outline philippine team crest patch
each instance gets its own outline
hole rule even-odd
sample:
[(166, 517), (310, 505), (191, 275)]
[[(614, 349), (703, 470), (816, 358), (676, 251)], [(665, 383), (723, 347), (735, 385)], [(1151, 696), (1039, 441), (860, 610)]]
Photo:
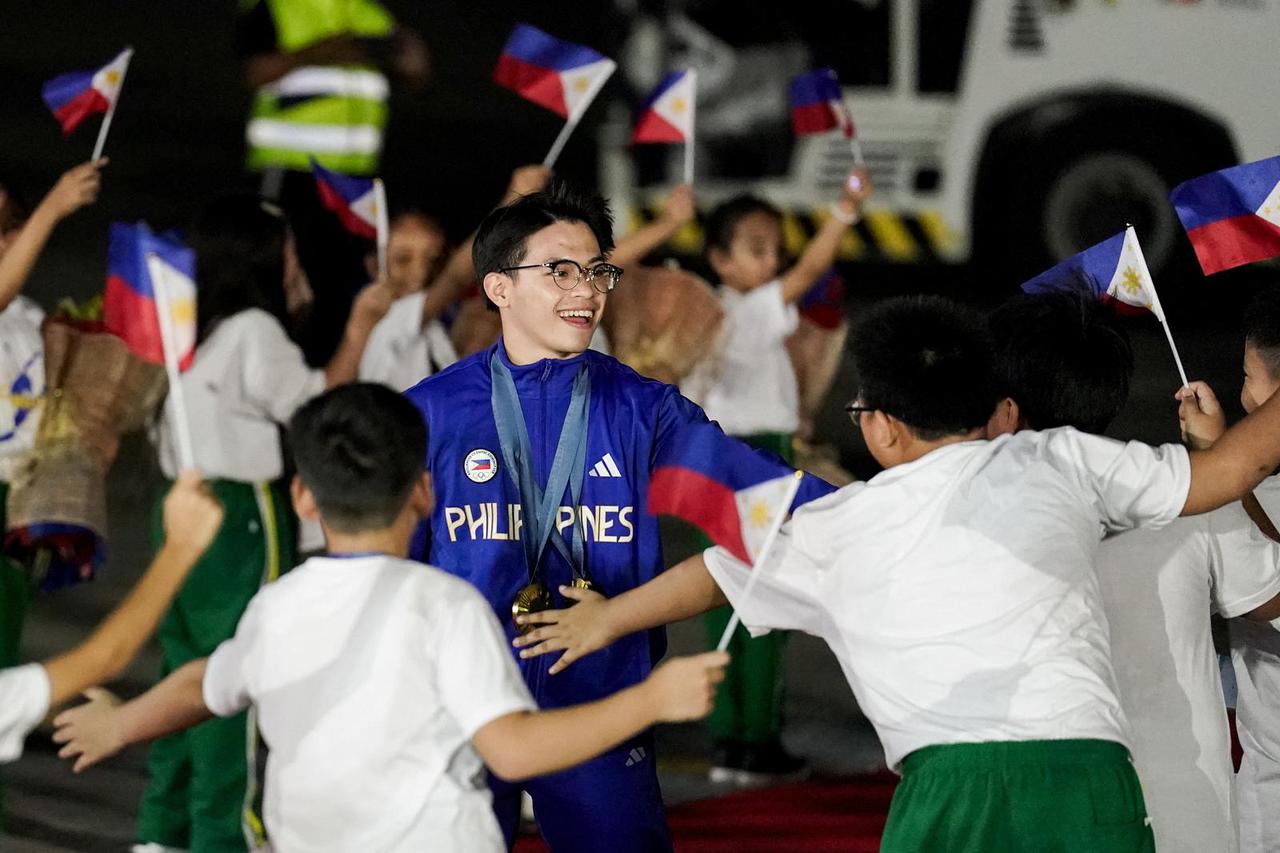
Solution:
[(498, 462), (496, 457), (491, 451), (482, 448), (471, 451), (464, 459), (464, 472), (471, 481), (477, 483), (485, 483), (492, 479), (498, 471)]

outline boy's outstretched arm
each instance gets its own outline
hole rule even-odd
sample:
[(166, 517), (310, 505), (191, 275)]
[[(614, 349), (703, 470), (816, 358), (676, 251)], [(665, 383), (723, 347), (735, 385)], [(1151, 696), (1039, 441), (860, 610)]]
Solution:
[(87, 688), (110, 680), (126, 668), (152, 633), (193, 566), (217, 533), (223, 518), (222, 506), (203, 483), (198, 472), (188, 471), (181, 474), (164, 501), (164, 544), (144, 575), (126, 597), (83, 642), (71, 650), (43, 663), (51, 684), (50, 705), (54, 706), (78, 694)]
[(809, 242), (799, 259), (782, 277), (783, 297), (788, 304), (799, 301), (813, 285), (833, 265), (843, 233), (861, 217), (863, 205), (874, 191), (865, 169), (857, 168), (849, 175), (844, 184), (841, 198), (836, 203), (831, 215)]
[[(423, 303), (421, 324), (424, 328), (461, 297), (468, 286), (474, 282), (476, 277), (472, 259), (472, 248), (475, 236), (474, 231), (450, 256), (442, 270), (427, 287)], [(541, 165), (525, 165), (514, 170), (499, 206), (509, 205), (521, 197), (541, 191), (550, 179), (552, 171)]]
[(729, 602), (708, 571), (703, 554), (696, 554), (662, 573), (650, 581), (611, 599), (593, 591), (567, 587), (560, 587), (561, 594), (578, 602), (567, 609), (536, 612), (519, 617), (520, 624), (540, 626), (514, 639), (513, 645), (521, 649), (520, 658), (529, 658), (563, 650), (563, 654), (549, 669), (550, 675), (558, 673), (580, 658), (600, 649), (629, 634), (658, 627), (698, 615)]
[(507, 714), (480, 727), (471, 740), (490, 769), (504, 780), (515, 781), (568, 768), (594, 757), (657, 723), (701, 719), (711, 711), (716, 685), (722, 680), (729, 657), (727, 653), (711, 652), (696, 656), (673, 659), (657, 669), (646, 681), (601, 700), (568, 708), (538, 712), (523, 711)]
[(20, 292), (49, 237), (58, 223), (71, 214), (96, 200), (100, 186), (100, 172), (109, 160), (103, 159), (87, 162), (68, 170), (42, 200), (19, 230), (11, 245), (0, 256), (0, 311), (4, 310)]
[(629, 234), (618, 242), (609, 258), (610, 262), (624, 268), (630, 264), (637, 263), (666, 242), (685, 224), (693, 219), (696, 213), (696, 204), (692, 186), (688, 184), (681, 184), (673, 188), (657, 218)]
[(207, 663), (207, 658), (190, 662), (172, 673), (150, 690), (127, 703), (119, 704), (103, 691), (89, 696), (91, 701), (59, 714), (55, 719), (54, 741), (64, 745), (58, 754), (62, 758), (76, 758), (73, 769), (77, 773), (118, 753), (125, 747), (185, 730), (214, 716), (204, 704), (202, 687)]
[[(1200, 514), (1244, 498), (1280, 465), (1280, 394), (1276, 394), (1224, 433), (1209, 449), (1190, 452), (1191, 484), (1181, 515)], [(1193, 435), (1213, 432), (1206, 426), (1207, 420), (1217, 418), (1213, 410), (1217, 403), (1201, 399), (1202, 391), (1195, 387), (1179, 389), (1177, 396), (1180, 402), (1179, 417), (1184, 425), (1184, 432)]]

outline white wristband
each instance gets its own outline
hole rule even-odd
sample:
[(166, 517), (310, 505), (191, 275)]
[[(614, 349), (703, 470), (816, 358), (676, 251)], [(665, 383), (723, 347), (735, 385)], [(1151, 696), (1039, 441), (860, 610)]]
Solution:
[(858, 212), (850, 213), (846, 213), (838, 202), (832, 204), (830, 210), (832, 216), (840, 222), (846, 225), (851, 225), (855, 223), (859, 220), (860, 216)]

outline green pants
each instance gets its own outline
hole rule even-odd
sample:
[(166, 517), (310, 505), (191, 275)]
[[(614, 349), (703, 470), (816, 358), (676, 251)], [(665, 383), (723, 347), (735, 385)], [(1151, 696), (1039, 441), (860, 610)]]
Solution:
[[(0, 553), (0, 667), (11, 666), (19, 662), (21, 635), (30, 593), (29, 583), (26, 571)], [(7, 483), (0, 481), (0, 539), (7, 530), (7, 520), (6, 505), (9, 488)]]
[[(753, 639), (744, 627), (739, 626), (731, 638), (728, 649), (731, 659), (707, 724), (715, 739), (759, 744), (777, 739), (781, 734), (784, 693), (782, 662), (787, 634), (775, 632)], [(776, 453), (789, 463), (793, 458), (790, 434), (762, 433), (738, 438), (753, 446)], [(726, 606), (707, 613), (703, 619), (712, 646), (718, 643), (731, 617), (732, 609)], [(706, 539), (704, 548), (714, 544)]]
[[(202, 853), (243, 853), (251, 843), (257, 845), (263, 835), (257, 807), (256, 760), (257, 733), (249, 714), (243, 713), (232, 717), (213, 719), (187, 731), (155, 742), (148, 757), (150, 781), (141, 803), (138, 824), (138, 839)], [(211, 486), (225, 508), (224, 522), (211, 546), (195, 566), (157, 631), (163, 655), (163, 676), (194, 659), (210, 655), (221, 641), (231, 638), (248, 603), (259, 588), (292, 566), (294, 547), (293, 521), (281, 491), (264, 485), (214, 480)], [(153, 519), (153, 538), (158, 544), (162, 534), (159, 504)]]
[(1125, 748), (1117, 743), (1098, 740), (1051, 740), (944, 745), (923, 748), (908, 755), (902, 765), (902, 780), (893, 797), (881, 845), (882, 853), (1151, 853), (1155, 850), (1140, 785)]

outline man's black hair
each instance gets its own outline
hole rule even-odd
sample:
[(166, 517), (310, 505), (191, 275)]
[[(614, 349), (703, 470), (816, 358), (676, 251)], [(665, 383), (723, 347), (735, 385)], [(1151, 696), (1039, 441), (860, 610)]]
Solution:
[(202, 342), (220, 321), (249, 308), (259, 308), (271, 314), (287, 328), (288, 324), (284, 286), (284, 254), (288, 231), (287, 223), (279, 210), (251, 194), (236, 194), (218, 198), (203, 209), (190, 231), (190, 243), (196, 254), (197, 302), (197, 339)]
[(1245, 343), (1254, 349), (1263, 361), (1272, 378), (1280, 377), (1280, 286), (1270, 286), (1256, 294), (1250, 301), (1245, 320)]
[(1014, 400), (1027, 427), (1037, 430), (1068, 426), (1096, 435), (1104, 432), (1126, 403), (1135, 365), (1129, 340), (1111, 308), (1100, 301), (1092, 291), (1081, 287), (1073, 290), (1014, 295), (991, 314), (990, 322), (996, 355), (996, 369), (1000, 393)]
[(993, 374), (991, 344), (985, 319), (971, 308), (935, 295), (889, 298), (866, 311), (851, 334), (851, 349), (861, 385), (859, 397), (861, 404), (899, 419), (921, 440), (931, 441), (972, 431), (988, 423), (997, 399)]
[(780, 210), (765, 200), (751, 194), (741, 194), (722, 203), (712, 210), (706, 221), (704, 254), (709, 254), (713, 248), (728, 251), (731, 246), (737, 226), (742, 219), (756, 213), (764, 213), (781, 223), (782, 215)]
[(335, 388), (308, 402), (297, 411), (290, 422), (287, 439), (300, 477), (313, 494), (324, 523), (337, 532), (352, 533), (387, 528), (399, 514), (424, 469), (428, 429), (420, 413), (406, 398), (377, 383), (353, 383)]
[[(613, 220), (607, 201), (599, 194), (554, 177), (542, 191), (524, 196), (489, 213), (478, 228), (472, 250), (474, 270), (480, 281), (488, 274), (520, 265), (524, 262), (528, 238), (544, 228), (559, 222), (581, 222), (592, 231), (602, 255), (606, 256), (614, 249)], [(495, 307), (485, 294), (486, 301), (491, 309)]]

